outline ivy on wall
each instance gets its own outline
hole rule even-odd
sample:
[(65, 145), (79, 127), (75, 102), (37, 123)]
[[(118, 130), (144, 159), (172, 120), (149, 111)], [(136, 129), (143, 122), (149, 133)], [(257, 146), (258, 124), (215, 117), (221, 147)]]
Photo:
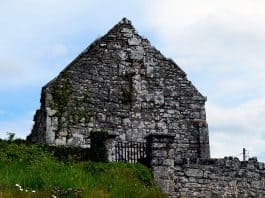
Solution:
[(69, 76), (65, 71), (59, 81), (55, 82), (52, 88), (51, 94), (52, 94), (53, 101), (51, 107), (57, 112), (52, 116), (57, 118), (58, 121), (57, 128), (55, 131), (55, 137), (58, 138), (61, 131), (67, 132), (66, 139), (68, 139), (72, 137), (71, 130), (71, 126), (73, 126), (81, 123), (88, 124), (94, 115), (94, 114), (89, 107), (91, 103), (91, 100), (88, 93), (84, 93), (83, 97), (78, 97), (73, 95), (73, 89), (70, 80)]
[(72, 89), (69, 77), (67, 73), (63, 73), (62, 78), (63, 79), (59, 82), (54, 83), (52, 90), (52, 94), (51, 92), (53, 99), (52, 108), (56, 110), (56, 113), (52, 116), (55, 117), (56, 117), (58, 121), (57, 128), (55, 132), (56, 139), (59, 135), (59, 131), (60, 132), (68, 126), (66, 122), (63, 117), (65, 112), (66, 112), (68, 103), (71, 95), (72, 93)]

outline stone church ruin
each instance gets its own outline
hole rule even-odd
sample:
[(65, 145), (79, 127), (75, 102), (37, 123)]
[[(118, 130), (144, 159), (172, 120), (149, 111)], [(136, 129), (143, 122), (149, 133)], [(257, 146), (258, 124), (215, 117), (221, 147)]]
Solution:
[(34, 125), (31, 133), (27, 138), (30, 142), (60, 145), (90, 147), (90, 132), (100, 130), (106, 130), (111, 137), (107, 147), (109, 151), (110, 161), (117, 161), (117, 151), (115, 151), (121, 143), (137, 142), (145, 145), (151, 150), (148, 154), (154, 178), (161, 187), (165, 191), (172, 197), (265, 197), (265, 165), (254, 159), (240, 162), (237, 158), (210, 159), (208, 128), (206, 119), (205, 106), (206, 99), (187, 78), (186, 74), (173, 60), (166, 58), (144, 38), (138, 34), (128, 19), (124, 18), (105, 35), (95, 41), (74, 60), (54, 79), (42, 88), (40, 109), (36, 111), (34, 118)]

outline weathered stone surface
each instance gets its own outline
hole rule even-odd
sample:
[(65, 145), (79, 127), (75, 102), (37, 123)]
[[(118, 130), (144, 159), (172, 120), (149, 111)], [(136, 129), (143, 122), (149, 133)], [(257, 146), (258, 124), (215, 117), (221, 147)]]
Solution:
[(150, 159), (150, 165), (152, 168), (152, 172), (154, 176), (154, 178), (157, 183), (161, 188), (161, 189), (169, 194), (173, 194), (174, 192), (174, 155), (175, 157), (174, 146), (173, 141), (175, 137), (176, 136), (172, 134), (158, 133), (154, 133), (146, 136), (148, 148), (146, 149), (150, 151), (148, 154), (147, 159)]
[(188, 169), (185, 171), (184, 171), (186, 176), (191, 177), (202, 177), (203, 175), (203, 171), (199, 169), (190, 169), (192, 168)]
[(137, 46), (138, 45), (141, 43), (141, 39), (135, 38), (137, 37), (132, 36), (129, 40), (128, 38), (128, 44), (131, 45)]
[[(225, 158), (223, 159), (211, 159), (203, 161), (199, 160), (195, 163), (185, 164), (176, 166), (174, 174), (175, 178), (175, 192), (179, 192), (176, 197), (205, 197), (209, 198), (214, 197), (227, 197), (265, 197), (265, 168), (260, 169), (260, 163), (256, 161), (254, 163), (252, 159), (246, 162), (241, 162), (236, 158)], [(183, 171), (186, 174), (182, 174), (182, 169)], [(251, 169), (248, 165), (252, 165)], [(242, 171), (246, 173), (242, 174)]]
[[(199, 124), (196, 120), (206, 123), (204, 103), (206, 99), (197, 90), (186, 77), (185, 73), (170, 59), (165, 58), (161, 53), (152, 46), (149, 41), (138, 34), (128, 19), (123, 19), (105, 35), (94, 42), (73, 61), (53, 80), (42, 88), (41, 105), (34, 118), (35, 123), (31, 133), (27, 139), (39, 143), (60, 144), (89, 147), (90, 143), (90, 134), (91, 130), (105, 129), (110, 133), (118, 133), (117, 139), (128, 141), (145, 141), (143, 137), (148, 134), (155, 132), (175, 134), (176, 156), (183, 158), (195, 158), (200, 157), (209, 158), (208, 124)], [(166, 162), (171, 164), (171, 160)]]

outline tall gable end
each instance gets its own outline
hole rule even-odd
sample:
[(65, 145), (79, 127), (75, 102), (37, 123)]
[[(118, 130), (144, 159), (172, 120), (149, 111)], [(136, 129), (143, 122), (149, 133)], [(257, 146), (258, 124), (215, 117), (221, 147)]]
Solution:
[(157, 132), (175, 134), (179, 150), (176, 157), (195, 157), (204, 155), (209, 157), (208, 132), (204, 105), (205, 99), (187, 79), (185, 72), (173, 61), (164, 57), (159, 51), (152, 46), (149, 41), (138, 34), (128, 19), (124, 18), (105, 35), (95, 41), (72, 62), (52, 81), (43, 88), (40, 111), (38, 110), (34, 119), (35, 123), (32, 132), (28, 138), (32, 141), (53, 144), (61, 144), (89, 146), (90, 138), (90, 131), (104, 129), (111, 133), (116, 133), (121, 141), (144, 141), (144, 137), (148, 134)]

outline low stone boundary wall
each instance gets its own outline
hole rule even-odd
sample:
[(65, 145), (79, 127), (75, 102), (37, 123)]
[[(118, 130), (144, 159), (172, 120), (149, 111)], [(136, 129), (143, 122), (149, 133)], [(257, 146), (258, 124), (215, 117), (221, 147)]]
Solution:
[[(205, 159), (201, 158), (195, 159), (181, 159), (175, 157), (175, 147), (174, 142), (175, 134), (170, 134), (154, 133), (146, 136), (146, 158), (153, 174), (155, 182), (161, 187), (161, 189), (171, 197), (178, 198), (265, 198), (265, 164), (257, 161), (257, 158), (251, 158), (247, 161), (241, 161), (237, 158), (227, 157), (220, 159)], [(107, 139), (106, 145), (110, 162), (113, 157), (113, 154), (115, 150), (115, 136), (113, 135)]]
[(204, 160), (200, 159), (195, 162), (190, 162), (187, 160), (180, 162), (175, 162), (174, 171), (175, 192), (172, 195), (172, 197), (181, 197), (185, 198), (200, 197), (214, 198), (225, 197), (230, 197), (247, 198), (251, 197), (260, 198), (265, 198), (265, 164), (258, 162), (256, 158), (249, 159), (248, 161), (239, 161), (238, 158), (227, 157), (222, 159), (206, 159)]

